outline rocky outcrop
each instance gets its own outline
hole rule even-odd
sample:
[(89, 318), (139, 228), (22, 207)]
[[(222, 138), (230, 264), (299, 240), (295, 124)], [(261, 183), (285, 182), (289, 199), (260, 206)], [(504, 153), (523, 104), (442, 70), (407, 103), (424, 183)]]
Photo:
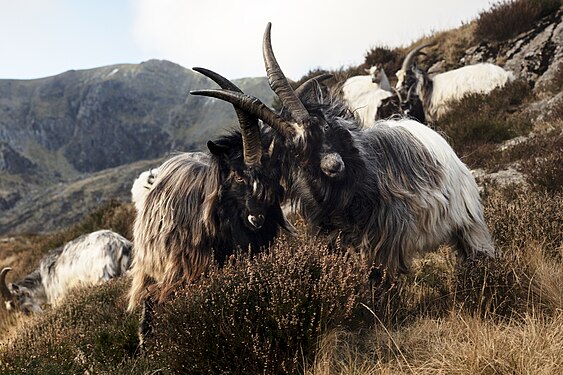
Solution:
[(510, 40), (503, 42), (483, 42), (466, 50), (466, 55), (459, 61), (463, 65), (484, 62), (498, 63), (508, 70), (514, 72), (516, 77), (527, 81), (533, 89), (536, 98), (535, 102), (530, 104), (526, 111), (534, 123), (543, 123), (557, 121), (561, 121), (563, 114), (563, 98), (562, 94), (563, 88), (563, 8), (543, 18), (530, 30), (521, 34)]

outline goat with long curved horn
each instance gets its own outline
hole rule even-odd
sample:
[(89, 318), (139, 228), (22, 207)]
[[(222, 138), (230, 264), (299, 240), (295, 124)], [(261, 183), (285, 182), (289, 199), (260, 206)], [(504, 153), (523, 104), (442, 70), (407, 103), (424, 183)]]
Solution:
[[(243, 157), (245, 164), (249, 166), (254, 165), (259, 165), (262, 157), (262, 148), (260, 136), (260, 131), (258, 123), (258, 118), (241, 109), (234, 105), (234, 108), (238, 118), (242, 136), (243, 146)], [(208, 69), (198, 67), (194, 67), (193, 70), (198, 72), (213, 80), (216, 83), (223, 89), (235, 92), (242, 93), (242, 90), (229, 80), (219, 74)]]
[(428, 42), (430, 43), (425, 43), (413, 49), (408, 53), (403, 61), (402, 65), (400, 70), (395, 73), (398, 79), (396, 86), (397, 89), (401, 89), (407, 72), (411, 68), (415, 58), (419, 55), (424, 48), (432, 46), (436, 44), (435, 42)]

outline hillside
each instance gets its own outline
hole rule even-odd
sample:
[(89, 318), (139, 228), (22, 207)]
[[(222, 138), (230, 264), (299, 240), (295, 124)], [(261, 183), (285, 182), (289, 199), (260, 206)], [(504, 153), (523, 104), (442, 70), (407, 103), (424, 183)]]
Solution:
[[(485, 220), (499, 254), (493, 258), (462, 259), (448, 243), (414, 260), (410, 272), (378, 284), (367, 278), (376, 271), (360, 254), (327, 245), (326, 238), (308, 236), (303, 222), (295, 219), (296, 233), (280, 236), (270, 249), (252, 257), (245, 253), (235, 254), (220, 268), (214, 268), (192, 284), (177, 289), (171, 299), (156, 308), (154, 331), (140, 356), (137, 332), (140, 313), (125, 310), (131, 281), (127, 276), (98, 286), (74, 289), (60, 304), (37, 315), (10, 314), (0, 307), (0, 372), (12, 374), (119, 374), (286, 374), (327, 375), (332, 374), (385, 375), (563, 374), (563, 109), (563, 8), (559, 0), (501, 2), (469, 24), (421, 38), (410, 46), (386, 51), (380, 48), (369, 50), (363, 65), (333, 72), (338, 82), (360, 72), (378, 56), (391, 73), (408, 50), (429, 40), (439, 42), (420, 58), (420, 65), (437, 72), (483, 61), (494, 62), (514, 71), (517, 80), (486, 95), (474, 94), (452, 104), (451, 113), (433, 124), (472, 170), (480, 188)], [(0, 165), (8, 172), (4, 182), (14, 188), (31, 182), (32, 194), (23, 189), (15, 204), (1, 213), (0, 226), (8, 234), (0, 238), (0, 267), (12, 267), (8, 282), (32, 270), (46, 252), (81, 234), (108, 227), (130, 238), (134, 209), (127, 201), (130, 185), (137, 172), (159, 163), (160, 159), (180, 144), (169, 141), (159, 155), (85, 172), (65, 157), (66, 143), (47, 161), (11, 144), (4, 146)], [(199, 102), (198, 113), (182, 112), (188, 123), (201, 124), (215, 113), (230, 113), (230, 108), (217, 102)], [(179, 134), (185, 148), (203, 129), (198, 125), (180, 128), (162, 125), (168, 131), (159, 133), (155, 124), (151, 134)], [(49, 161), (58, 167), (43, 190), (37, 184)], [(239, 80), (240, 85), (266, 85), (264, 79)], [(542, 4), (549, 12), (537, 11), (533, 5)], [(103, 74), (113, 72), (116, 67), (106, 67)], [(162, 124), (175, 123), (171, 115)]]
[[(82, 216), (103, 200), (126, 198), (132, 178), (143, 166), (128, 165), (139, 161), (160, 158), (173, 151), (187, 151), (199, 149), (207, 140), (225, 132), (224, 127), (237, 123), (232, 108), (224, 103), (208, 104), (214, 100), (188, 95), (192, 89), (215, 87), (208, 79), (193, 71), (167, 61), (152, 60), (136, 65), (116, 65), (80, 71), (69, 71), (53, 77), (34, 80), (0, 80), (0, 187), (0, 233), (47, 231), (63, 227), (70, 221)], [(72, 190), (70, 185), (84, 183), (94, 174), (105, 170), (107, 175), (115, 175), (106, 182), (115, 186), (98, 190), (93, 196), (80, 196), (81, 204), (67, 211), (49, 208), (62, 205), (55, 202), (57, 198)], [(273, 97), (265, 78), (248, 78), (235, 81), (241, 88), (259, 97), (266, 103), (272, 103)], [(74, 196), (66, 196), (61, 200), (68, 201)], [(30, 217), (29, 211), (38, 211)], [(59, 220), (62, 213), (67, 219)], [(114, 170), (121, 167), (125, 170)]]

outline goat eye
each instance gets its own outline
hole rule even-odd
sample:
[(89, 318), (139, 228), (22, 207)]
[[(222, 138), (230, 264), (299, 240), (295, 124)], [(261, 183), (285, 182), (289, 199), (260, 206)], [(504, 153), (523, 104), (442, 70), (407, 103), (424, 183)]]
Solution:
[(244, 183), (244, 178), (239, 175), (235, 175), (235, 177), (234, 177), (236, 182), (240, 184), (240, 183)]

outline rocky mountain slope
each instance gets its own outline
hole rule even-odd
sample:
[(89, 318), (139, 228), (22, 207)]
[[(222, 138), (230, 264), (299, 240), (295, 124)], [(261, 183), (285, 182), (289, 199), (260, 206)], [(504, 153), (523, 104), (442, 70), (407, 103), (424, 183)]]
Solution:
[[(235, 114), (230, 105), (207, 98), (188, 95), (192, 89), (215, 87), (207, 78), (193, 71), (167, 61), (150, 60), (141, 64), (116, 65), (80, 71), (69, 71), (53, 77), (34, 80), (0, 80), (0, 233), (28, 231), (46, 231), (54, 229), (53, 219), (67, 216), (70, 220), (90, 209), (104, 199), (127, 197), (132, 177), (145, 166), (134, 162), (159, 158), (173, 151), (186, 151), (199, 149), (204, 142), (224, 132), (226, 127), (237, 124)], [(261, 98), (265, 103), (272, 104), (273, 96), (265, 78), (246, 78), (235, 81), (242, 89)], [(62, 196), (74, 187), (82, 183), (97, 191), (93, 196)], [(117, 185), (111, 190), (102, 183), (92, 186), (91, 181), (101, 170), (104, 176), (114, 174), (106, 183)], [(70, 207), (66, 213), (67, 199), (77, 199), (77, 213)]]
[[(62, 228), (75, 221), (104, 201), (112, 199), (128, 200), (131, 183), (139, 172), (157, 164), (170, 152), (201, 149), (203, 142), (225, 131), (227, 125), (237, 123), (231, 105), (208, 98), (189, 96), (189, 90), (214, 86), (205, 77), (171, 62), (151, 60), (138, 65), (117, 65), (82, 71), (71, 71), (52, 77), (31, 81), (0, 80), (0, 202), (0, 235), (28, 232), (47, 232)], [(541, 20), (529, 30), (509, 40), (501, 42), (487, 42), (465, 47), (465, 53), (456, 65), (463, 65), (486, 61), (500, 64), (528, 82), (533, 89), (533, 99), (525, 108), (536, 128), (562, 126), (563, 119), (563, 10), (559, 10)], [(235, 81), (244, 91), (257, 96), (270, 105), (274, 97), (265, 78), (250, 78)], [(441, 62), (438, 58), (431, 69), (439, 71)]]

